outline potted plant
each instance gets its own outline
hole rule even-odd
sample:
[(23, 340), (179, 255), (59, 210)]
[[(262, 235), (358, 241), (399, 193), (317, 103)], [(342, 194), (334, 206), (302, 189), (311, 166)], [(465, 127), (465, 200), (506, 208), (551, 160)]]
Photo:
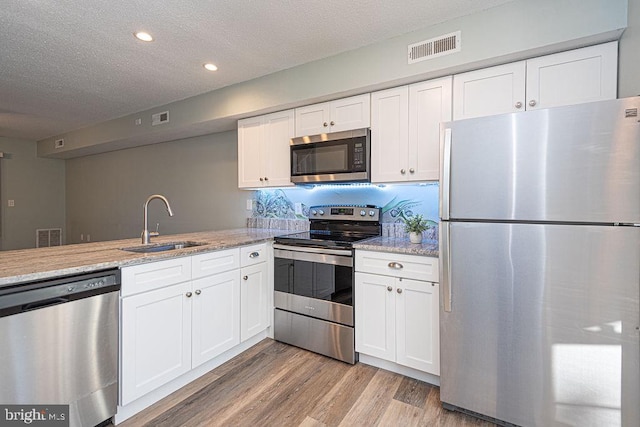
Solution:
[(428, 220), (424, 219), (422, 215), (419, 214), (417, 215), (403, 218), (405, 231), (410, 234), (409, 236), (411, 243), (421, 243), (422, 239), (422, 232), (428, 228)]

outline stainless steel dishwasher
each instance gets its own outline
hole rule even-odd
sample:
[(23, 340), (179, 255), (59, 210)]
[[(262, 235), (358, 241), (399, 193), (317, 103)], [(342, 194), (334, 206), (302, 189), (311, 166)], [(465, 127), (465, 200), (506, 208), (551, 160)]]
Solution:
[(58, 278), (50, 280), (0, 287), (0, 403), (10, 405), (41, 405), (68, 404), (70, 426), (95, 426), (112, 417), (116, 412), (118, 384), (118, 301), (120, 285), (120, 270), (109, 270), (92, 273)]

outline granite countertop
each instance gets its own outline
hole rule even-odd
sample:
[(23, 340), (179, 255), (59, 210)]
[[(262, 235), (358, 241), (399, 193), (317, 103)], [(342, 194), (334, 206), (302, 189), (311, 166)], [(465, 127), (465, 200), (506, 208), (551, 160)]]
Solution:
[(419, 244), (414, 244), (410, 242), (408, 238), (390, 237), (376, 237), (353, 244), (355, 249), (367, 250), (383, 252), (397, 253), (435, 257), (439, 257), (439, 248), (437, 240), (423, 240), (423, 242)]
[(120, 250), (121, 248), (141, 246), (140, 238), (68, 245), (44, 248), (4, 251), (0, 252), (0, 287), (25, 282), (126, 266), (241, 246), (271, 240), (276, 236), (291, 233), (285, 230), (242, 228), (236, 229), (161, 236), (152, 238), (152, 244), (185, 241), (205, 243), (204, 245), (156, 253), (137, 253)]

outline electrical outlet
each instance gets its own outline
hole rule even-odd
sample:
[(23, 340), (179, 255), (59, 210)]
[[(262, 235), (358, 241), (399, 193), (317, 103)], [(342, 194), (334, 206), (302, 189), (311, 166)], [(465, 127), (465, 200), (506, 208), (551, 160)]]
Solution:
[(87, 242), (90, 242), (91, 241), (90, 234), (87, 234)]
[(253, 200), (251, 199), (247, 199), (246, 202), (246, 210), (250, 210), (249, 211), (253, 210)]
[(63, 148), (64, 146), (64, 139), (57, 139), (59, 140), (55, 140), (54, 145), (55, 149)]
[(15, 205), (15, 201), (13, 199), (9, 199), (8, 202), (8, 207), (14, 207)]
[(136, 125), (141, 125), (142, 121), (141, 118), (137, 118), (136, 120), (135, 118), (135, 125), (138, 126)]
[(80, 241), (84, 241), (84, 235), (82, 232), (80, 235)]
[(298, 202), (296, 202), (295, 205), (295, 214), (298, 215), (302, 215), (303, 213), (302, 207), (302, 203)]

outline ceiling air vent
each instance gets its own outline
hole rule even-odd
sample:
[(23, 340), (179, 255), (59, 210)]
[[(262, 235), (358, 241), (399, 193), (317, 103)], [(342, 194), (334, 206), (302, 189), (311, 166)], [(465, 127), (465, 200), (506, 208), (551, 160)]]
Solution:
[(425, 60), (461, 51), (461, 31), (456, 32), (444, 35), (424, 41), (412, 44), (408, 46), (408, 64), (411, 64)]

